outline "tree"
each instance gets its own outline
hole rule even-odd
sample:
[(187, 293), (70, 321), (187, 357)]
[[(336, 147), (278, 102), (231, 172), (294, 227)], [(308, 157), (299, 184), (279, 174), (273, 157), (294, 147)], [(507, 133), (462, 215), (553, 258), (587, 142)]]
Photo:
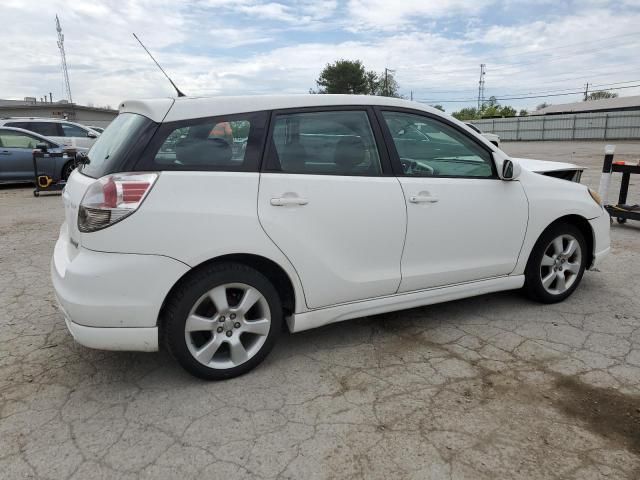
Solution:
[(546, 102), (544, 102), (536, 106), (536, 111), (542, 110), (543, 109), (549, 106), (551, 106), (552, 105)]
[(519, 116), (528, 116), (528, 111), (525, 109), (521, 109), (519, 113)]
[(459, 120), (464, 121), (468, 120), (472, 120), (480, 118), (479, 112), (476, 108), (472, 107), (468, 107), (462, 109), (457, 112), (452, 113), (452, 115)]
[(389, 71), (379, 74), (371, 70), (366, 70), (364, 64), (359, 60), (348, 60), (340, 59), (331, 64), (327, 64), (321, 72), (316, 82), (319, 88), (315, 91), (310, 88), (309, 93), (330, 94), (357, 94), (386, 96), (400, 98), (399, 86), (393, 74)]
[(394, 74), (387, 70), (378, 75), (378, 88), (371, 94), (382, 96), (400, 98), (399, 90), (399, 86), (395, 78)]
[(617, 98), (619, 94), (611, 92), (602, 90), (600, 91), (595, 91), (589, 94), (585, 101), (600, 100), (600, 99)]
[(445, 110), (443, 106), (439, 104), (435, 104), (437, 105), (430, 105), (434, 108), (439, 110), (443, 112), (445, 112)]
[(495, 97), (491, 96), (488, 101), (483, 104), (480, 110), (472, 107), (464, 108), (459, 111), (452, 114), (455, 118), (461, 120), (471, 120), (484, 118), (505, 117), (511, 117), (516, 116), (517, 110), (510, 106), (501, 106)]
[(515, 117), (517, 112), (516, 109), (510, 106), (505, 106), (500, 109), (500, 115), (503, 117)]
[(354, 61), (341, 59), (331, 64), (327, 64), (320, 74), (316, 82), (319, 88), (316, 93), (339, 94), (370, 94), (372, 85), (373, 78), (371, 74), (375, 75), (375, 73), (366, 71), (362, 62), (358, 60)]

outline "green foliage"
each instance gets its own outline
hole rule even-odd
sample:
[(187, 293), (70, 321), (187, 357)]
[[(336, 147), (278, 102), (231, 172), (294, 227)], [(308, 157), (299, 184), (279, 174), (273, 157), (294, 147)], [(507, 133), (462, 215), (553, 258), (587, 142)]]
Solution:
[(372, 77), (371, 72), (367, 72), (362, 62), (358, 60), (354, 61), (341, 59), (331, 64), (327, 64), (320, 74), (316, 82), (319, 88), (316, 93), (339, 94), (370, 94)]
[(505, 117), (511, 117), (516, 116), (517, 110), (510, 106), (501, 106), (497, 100), (493, 95), (488, 101), (483, 104), (481, 109), (470, 107), (464, 108), (457, 112), (451, 113), (455, 118), (466, 121), (484, 118)]
[(437, 105), (431, 105), (432, 107), (437, 109), (443, 112), (445, 112), (445, 110), (443, 106), (439, 104), (435, 104)]
[(590, 93), (586, 99), (586, 101), (598, 100), (602, 99), (615, 98), (617, 98), (619, 94), (607, 91), (595, 91), (591, 93)]
[(392, 73), (388, 72), (385, 79), (384, 72), (379, 74), (371, 70), (366, 70), (364, 64), (359, 60), (350, 60), (340, 59), (331, 64), (327, 64), (322, 71), (316, 81), (318, 88), (316, 91), (310, 89), (310, 93), (327, 94), (350, 94), (373, 95), (387, 96), (399, 98), (399, 86)]
[(528, 116), (528, 111), (525, 109), (521, 109), (518, 115), (521, 116)]
[(468, 107), (462, 109), (457, 112), (452, 112), (452, 116), (462, 121), (473, 120), (481, 118), (477, 109), (473, 107)]

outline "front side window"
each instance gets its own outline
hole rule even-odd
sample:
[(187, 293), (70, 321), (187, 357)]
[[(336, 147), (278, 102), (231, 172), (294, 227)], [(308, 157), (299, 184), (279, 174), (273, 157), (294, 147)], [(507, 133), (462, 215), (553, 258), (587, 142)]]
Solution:
[(18, 132), (9, 130), (0, 130), (0, 147), (8, 148), (12, 148), (35, 149), (39, 143), (47, 143), (49, 147), (53, 145), (40, 140), (35, 137)]
[(341, 175), (364, 175), (375, 176), (381, 174), (380, 158), (366, 111), (328, 111), (277, 115), (272, 135), (272, 144), (266, 170), (286, 173)]
[(61, 125), (64, 137), (87, 137), (87, 131), (77, 126), (70, 124), (62, 123)]
[(248, 170), (248, 157), (247, 148), (250, 136), (255, 120), (249, 116), (243, 118), (237, 117), (227, 119), (203, 120), (186, 125), (179, 125), (171, 129), (156, 153), (153, 162), (161, 168), (192, 170), (217, 170), (240, 171)]
[(493, 178), (492, 155), (466, 135), (453, 127), (433, 118), (410, 113), (383, 111), (383, 116), (392, 138), (400, 160), (403, 174), (407, 176), (428, 176)]

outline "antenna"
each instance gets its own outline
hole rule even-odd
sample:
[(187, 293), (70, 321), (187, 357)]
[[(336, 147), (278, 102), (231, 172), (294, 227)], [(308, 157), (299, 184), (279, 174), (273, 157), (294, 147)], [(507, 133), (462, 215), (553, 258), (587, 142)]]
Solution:
[(61, 57), (61, 63), (63, 72), (64, 86), (69, 103), (73, 103), (71, 93), (71, 91), (68, 73), (66, 61), (66, 57), (64, 47), (64, 37), (58, 16), (56, 14), (56, 27), (58, 38), (57, 45), (60, 51)]
[(482, 107), (484, 103), (485, 82), (484, 78), (486, 73), (485, 69), (486, 65), (481, 63), (480, 68), (481, 68), (480, 73), (479, 85), (478, 94), (478, 109), (479, 111)]
[(160, 65), (155, 59), (149, 51), (144, 45), (135, 33), (132, 33), (135, 39), (139, 42), (142, 47), (148, 54), (154, 62), (162, 72), (174, 88), (176, 90), (178, 97), (183, 97), (186, 95), (185, 94), (181, 92), (174, 82), (171, 79)]

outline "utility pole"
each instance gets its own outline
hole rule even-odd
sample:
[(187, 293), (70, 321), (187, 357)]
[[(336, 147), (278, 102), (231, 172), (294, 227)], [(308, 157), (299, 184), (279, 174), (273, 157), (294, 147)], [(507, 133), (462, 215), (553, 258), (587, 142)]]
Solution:
[(64, 81), (64, 85), (69, 103), (73, 104), (72, 98), (67, 66), (66, 60), (66, 56), (64, 46), (64, 37), (58, 16), (56, 14), (56, 27), (58, 38), (57, 45), (60, 51), (62, 68)]
[(383, 96), (390, 96), (389, 93), (389, 87), (388, 74), (391, 73), (392, 75), (396, 71), (385, 67), (384, 77)]
[(480, 67), (480, 77), (479, 81), (478, 100), (478, 105), (477, 107), (479, 111), (484, 103), (484, 89), (485, 81), (484, 79), (486, 72), (485, 70), (486, 64), (481, 64)]
[(586, 84), (584, 96), (584, 101), (587, 101), (588, 99), (588, 93), (589, 83), (587, 82)]

